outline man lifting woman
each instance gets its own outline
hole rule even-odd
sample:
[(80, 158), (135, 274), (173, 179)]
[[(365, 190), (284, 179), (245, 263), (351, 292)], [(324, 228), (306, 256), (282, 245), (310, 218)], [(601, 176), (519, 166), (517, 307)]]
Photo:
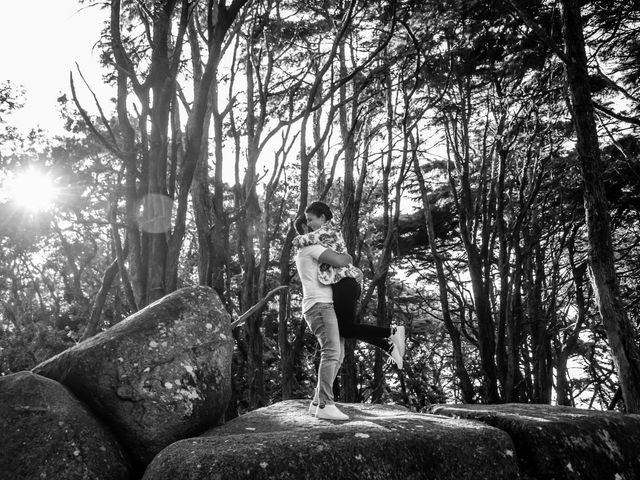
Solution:
[(352, 257), (347, 253), (344, 240), (338, 228), (331, 223), (333, 216), (329, 207), (324, 202), (313, 202), (305, 209), (305, 215), (298, 217), (295, 222), (295, 228), (299, 235), (292, 241), (297, 250), (295, 260), (303, 291), (302, 311), (306, 322), (321, 346), (321, 358), (318, 373), (318, 382), (309, 412), (319, 418), (333, 420), (349, 420), (347, 416), (336, 407), (333, 397), (333, 384), (344, 357), (344, 338), (357, 338), (381, 349), (401, 369), (405, 348), (405, 332), (403, 326), (382, 327), (356, 323), (357, 302), (361, 294), (362, 271), (354, 266)]

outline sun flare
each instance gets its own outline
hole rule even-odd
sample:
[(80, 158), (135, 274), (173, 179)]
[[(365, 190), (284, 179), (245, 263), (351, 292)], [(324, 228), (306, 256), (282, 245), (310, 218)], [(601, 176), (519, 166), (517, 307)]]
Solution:
[(15, 175), (8, 183), (8, 187), (7, 196), (9, 200), (18, 206), (34, 213), (46, 210), (52, 207), (56, 194), (56, 190), (53, 179), (47, 174), (41, 171), (34, 169), (29, 169)]

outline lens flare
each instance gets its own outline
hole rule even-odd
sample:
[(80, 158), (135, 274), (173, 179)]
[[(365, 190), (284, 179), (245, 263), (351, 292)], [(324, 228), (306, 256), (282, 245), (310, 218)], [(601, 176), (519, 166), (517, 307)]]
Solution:
[(143, 198), (140, 204), (140, 208), (138, 218), (139, 227), (143, 230), (149, 233), (164, 233), (171, 230), (171, 223), (173, 207), (173, 202), (171, 198), (165, 195), (159, 194), (146, 194)]
[(56, 196), (56, 190), (54, 181), (48, 174), (32, 168), (25, 171), (18, 173), (12, 178), (8, 179), (5, 186), (6, 190), (5, 194), (8, 200), (18, 207), (34, 213), (47, 210), (52, 207)]

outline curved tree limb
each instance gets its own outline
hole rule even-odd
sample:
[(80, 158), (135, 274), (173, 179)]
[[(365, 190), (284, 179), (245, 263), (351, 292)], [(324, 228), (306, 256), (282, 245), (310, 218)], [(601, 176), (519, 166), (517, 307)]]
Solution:
[(282, 285), (273, 289), (265, 295), (266, 296), (253, 306), (234, 321), (230, 324), (232, 329), (242, 324), (250, 317), (258, 311), (262, 309), (267, 302), (274, 296), (283, 290), (290, 287), (287, 285)]

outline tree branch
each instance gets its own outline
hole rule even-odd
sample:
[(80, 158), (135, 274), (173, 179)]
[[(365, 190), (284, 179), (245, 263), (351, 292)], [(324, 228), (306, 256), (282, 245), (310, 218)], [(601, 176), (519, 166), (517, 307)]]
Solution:
[(593, 105), (595, 109), (602, 112), (611, 117), (621, 121), (635, 125), (640, 126), (640, 119), (636, 117), (629, 117), (615, 112), (609, 108), (597, 102), (593, 101)]
[(72, 71), (70, 73), (70, 86), (73, 100), (81, 116), (90, 130), (107, 149), (108, 150), (119, 158), (123, 159), (123, 155), (116, 144), (111, 143), (98, 131), (87, 113), (81, 105), (77, 97)]
[(242, 324), (252, 315), (256, 312), (263, 308), (266, 303), (274, 296), (284, 289), (288, 289), (290, 287), (287, 285), (282, 285), (275, 288), (266, 294), (266, 296), (230, 324), (232, 329)]
[(572, 63), (572, 61), (557, 44), (532, 17), (528, 11), (521, 5), (519, 0), (507, 0), (516, 12), (522, 21), (538, 36), (540, 40), (566, 64), (568, 65)]

